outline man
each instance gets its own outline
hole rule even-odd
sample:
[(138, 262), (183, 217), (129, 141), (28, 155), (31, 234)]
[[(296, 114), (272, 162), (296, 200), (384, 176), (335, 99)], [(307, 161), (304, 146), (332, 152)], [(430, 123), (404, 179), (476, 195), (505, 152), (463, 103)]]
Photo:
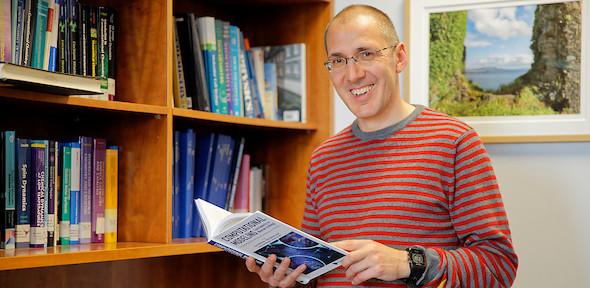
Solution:
[[(398, 38), (391, 20), (382, 12), (370, 6), (352, 5), (340, 12), (328, 25), (324, 36), (328, 58), (326, 64), (333, 84), (342, 100), (357, 118), (352, 125), (330, 138), (314, 151), (309, 167), (306, 204), (303, 225), (305, 231), (350, 252), (345, 258), (342, 267), (318, 278), (318, 287), (510, 287), (514, 280), (518, 261), (513, 249), (507, 218), (490, 161), (478, 135), (465, 123), (422, 106), (410, 105), (401, 98), (398, 77), (407, 64), (406, 47)], [(304, 264), (288, 274), (289, 259), (285, 259), (273, 273), (273, 267), (277, 259), (273, 255), (260, 268), (249, 258), (246, 263), (249, 270), (258, 273), (262, 280), (273, 286), (291, 287), (304, 268)]]

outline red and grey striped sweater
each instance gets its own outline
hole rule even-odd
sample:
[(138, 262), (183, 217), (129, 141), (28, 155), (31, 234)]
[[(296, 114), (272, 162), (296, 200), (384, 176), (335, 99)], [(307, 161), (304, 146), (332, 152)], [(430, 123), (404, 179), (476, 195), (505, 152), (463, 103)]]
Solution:
[[(471, 127), (456, 119), (418, 105), (414, 112), (404, 120), (390, 127), (374, 132), (362, 132), (356, 123), (330, 138), (313, 152), (308, 173), (307, 193), (303, 226), (305, 231), (329, 242), (347, 239), (371, 239), (394, 248), (402, 249), (417, 244), (426, 248), (429, 264), (426, 275), (421, 284), (430, 287), (436, 287), (443, 283), (445, 287), (508, 287), (514, 282), (518, 260), (513, 248), (507, 217), (489, 157), (478, 136)], [(343, 270), (337, 269), (319, 278), (318, 287), (347, 287), (352, 285), (345, 277)], [(365, 287), (406, 287), (401, 281), (387, 282), (371, 280), (361, 284)]]

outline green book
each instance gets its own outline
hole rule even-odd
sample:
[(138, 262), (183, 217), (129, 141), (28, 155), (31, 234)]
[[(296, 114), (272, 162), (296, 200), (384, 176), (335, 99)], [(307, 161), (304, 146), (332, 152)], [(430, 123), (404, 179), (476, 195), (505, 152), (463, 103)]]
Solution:
[(70, 201), (71, 179), (71, 147), (67, 146), (63, 146), (62, 161), (62, 165), (61, 187), (62, 191), (61, 196), (61, 201), (60, 230), (60, 241), (61, 245), (69, 245), (70, 233)]

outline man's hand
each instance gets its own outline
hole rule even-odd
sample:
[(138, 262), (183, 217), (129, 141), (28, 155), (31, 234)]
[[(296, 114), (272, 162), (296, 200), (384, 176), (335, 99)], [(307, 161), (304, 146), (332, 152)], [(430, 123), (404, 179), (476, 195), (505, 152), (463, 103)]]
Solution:
[(346, 276), (352, 283), (352, 285), (357, 285), (370, 279), (374, 278), (386, 281), (391, 281), (409, 277), (410, 271), (407, 251), (394, 249), (377, 242), (370, 240), (346, 240), (332, 243), (332, 244), (351, 253), (344, 258), (342, 265), (346, 270)]
[(302, 264), (295, 269), (291, 273), (287, 274), (290, 263), (290, 259), (285, 257), (273, 274), (273, 268), (277, 259), (274, 254), (267, 258), (267, 260), (260, 268), (256, 263), (254, 257), (249, 257), (246, 261), (247, 269), (251, 272), (257, 273), (262, 281), (273, 287), (279, 287), (283, 288), (292, 287), (296, 284), (297, 277), (306, 270), (306, 265)]

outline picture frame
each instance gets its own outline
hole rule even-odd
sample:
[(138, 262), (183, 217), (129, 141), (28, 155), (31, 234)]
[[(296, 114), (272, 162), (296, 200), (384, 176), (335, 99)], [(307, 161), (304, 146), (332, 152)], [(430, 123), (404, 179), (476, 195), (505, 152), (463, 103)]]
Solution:
[[(408, 48), (409, 64), (404, 76), (404, 98), (410, 103), (423, 105), (459, 118), (475, 129), (485, 143), (552, 142), (590, 141), (590, 48), (588, 44), (590, 37), (590, 25), (590, 4), (588, 0), (497, 0), (406, 0), (405, 39)], [(498, 69), (476, 65), (504, 65)], [(517, 53), (518, 49), (525, 51), (527, 45), (532, 52)], [(520, 65), (522, 75), (517, 75), (517, 70), (514, 65)], [(526, 44), (527, 35), (536, 46)], [(463, 54), (460, 56), (461, 36), (463, 40)], [(508, 52), (501, 55), (493, 54), (503, 49)], [(551, 35), (546, 27), (554, 27)], [(564, 42), (572, 43), (562, 49)], [(575, 31), (573, 38), (567, 31)], [(453, 31), (462, 31), (456, 37)], [(487, 45), (488, 49), (475, 49)], [(552, 56), (556, 53), (567, 55)]]

